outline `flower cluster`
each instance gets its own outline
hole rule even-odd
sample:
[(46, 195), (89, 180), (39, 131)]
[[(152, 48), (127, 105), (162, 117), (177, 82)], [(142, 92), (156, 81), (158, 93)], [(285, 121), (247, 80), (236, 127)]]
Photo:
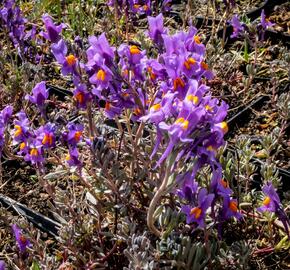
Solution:
[[(76, 150), (75, 149), (82, 136), (83, 127), (72, 123), (68, 123), (67, 128), (68, 132), (64, 132), (62, 138), (57, 134), (60, 133), (61, 126), (57, 126), (55, 123), (48, 122), (36, 129), (31, 128), (31, 124), (24, 111), (22, 111), (16, 114), (17, 118), (14, 121), (14, 126), (13, 141), (15, 145), (19, 145), (19, 150), (18, 154), (22, 155), (26, 161), (29, 161), (38, 167), (42, 167), (44, 161), (45, 151), (55, 147), (56, 145), (56, 138), (59, 137), (59, 143), (62, 143), (63, 139), (72, 148), (70, 152), (74, 158), (71, 161), (68, 157), (67, 162), (69, 166), (77, 166), (81, 163), (77, 158)], [(32, 89), (32, 95), (27, 95), (27, 99), (38, 107), (41, 113), (44, 115), (45, 102), (48, 97), (48, 92), (46, 88), (45, 82), (40, 82)]]
[[(65, 24), (56, 25), (48, 14), (44, 14), (43, 20), (46, 31), (40, 34), (51, 43), (51, 50), (61, 69), (62, 76), (71, 76), (74, 87), (73, 94), (77, 108), (90, 110), (92, 105), (100, 106), (104, 104), (104, 114), (110, 119), (129, 113), (132, 121), (148, 123), (156, 127), (156, 142), (150, 158), (155, 162), (155, 168), (166, 165), (168, 160), (174, 160), (172, 168), (176, 168), (178, 163), (186, 162), (193, 165), (186, 171), (178, 176), (176, 193), (185, 204), (181, 209), (185, 214), (187, 222), (202, 227), (206, 225), (207, 212), (219, 224), (232, 217), (240, 220), (242, 216), (239, 210), (238, 202), (228, 182), (223, 178), (221, 166), (216, 156), (218, 148), (224, 145), (224, 136), (228, 129), (225, 119), (229, 107), (225, 102), (213, 97), (206, 83), (215, 76), (205, 61), (205, 47), (195, 27), (191, 26), (187, 32), (181, 31), (171, 35), (163, 24), (163, 14), (148, 18), (149, 29), (146, 36), (151, 39), (155, 56), (150, 55), (138, 44), (121, 44), (118, 48), (111, 46), (105, 35), (88, 37), (89, 46), (86, 51), (86, 58), (82, 60), (82, 54), (74, 53), (61, 34)], [(82, 164), (79, 157), (79, 143), (85, 141), (90, 146), (90, 140), (84, 136), (84, 125), (68, 122), (65, 127), (48, 122), (34, 130), (25, 113), (22, 110), (14, 121), (14, 144), (19, 145), (19, 154), (36, 166), (41, 167), (45, 159), (45, 153), (58, 144), (67, 145), (68, 151), (66, 161), (69, 166), (81, 168)], [(44, 82), (40, 82), (34, 88), (31, 95), (27, 95), (26, 99), (37, 106), (45, 121), (47, 121), (45, 107), (48, 92)], [(266, 207), (283, 219), (282, 211), (277, 198), (266, 188), (266, 193), (273, 203), (268, 203), (269, 199), (265, 199), (266, 203), (259, 211), (264, 211)], [(211, 179), (206, 188), (198, 182), (198, 171), (205, 166), (211, 168)], [(146, 13), (151, 1), (130, 1), (131, 8)], [(233, 20), (234, 30), (233, 36), (237, 36), (245, 28), (235, 16)]]
[(22, 111), (16, 114), (17, 118), (14, 121), (14, 131), (13, 138), (14, 144), (19, 146), (18, 154), (24, 156), (25, 160), (30, 162), (40, 168), (42, 167), (45, 160), (45, 152), (48, 151), (56, 146), (57, 138), (60, 145), (62, 143), (69, 145), (69, 154), (66, 158), (67, 164), (70, 166), (79, 166), (81, 163), (78, 158), (78, 153), (76, 149), (77, 145), (81, 141), (83, 128), (81, 125), (76, 125), (72, 123), (68, 123), (66, 132), (62, 132), (63, 134), (62, 136), (60, 135), (62, 127), (52, 123), (48, 122), (36, 129), (32, 129), (30, 122), (25, 113)]
[(27, 60), (31, 62), (39, 63), (41, 57), (40, 53), (35, 45), (41, 43), (37, 36), (37, 28), (35, 24), (28, 24), (28, 20), (24, 17), (20, 9), (15, 0), (5, 0), (0, 2), (0, 32), (1, 30), (5, 33), (7, 33), (7, 36), (14, 46), (16, 50), (17, 55), (23, 60)]
[(5, 0), (4, 3), (3, 8), (0, 9), (0, 30), (2, 27), (4, 31), (5, 30), (9, 33), (9, 37), (15, 46), (18, 47), (24, 38), (25, 36), (25, 24), (27, 21), (24, 17), (23, 19), (22, 13), (19, 7), (20, 6), (15, 5), (15, 1), (13, 0)]
[(78, 56), (69, 51), (66, 42), (62, 39), (61, 34), (62, 30), (67, 26), (65, 24), (55, 25), (51, 17), (47, 13), (42, 17), (46, 31), (46, 32), (41, 31), (40, 35), (44, 37), (44, 38), (52, 43), (51, 47), (53, 55), (54, 55), (57, 61), (61, 66), (61, 71), (64, 76), (68, 75), (72, 75), (74, 84), (75, 85), (74, 96), (78, 108), (86, 109), (88, 103), (91, 99), (91, 94), (87, 90), (86, 85), (81, 83), (80, 62), (79, 64)]
[(19, 150), (18, 154), (24, 155), (26, 161), (31, 161), (32, 164), (36, 164), (39, 165), (43, 162), (44, 158), (43, 157), (42, 144), (37, 140), (35, 140), (35, 136), (33, 131), (30, 126), (30, 122), (25, 113), (25, 112), (22, 111), (16, 114), (17, 118), (17, 119), (14, 120), (14, 129), (13, 140), (15, 145), (19, 143)]
[[(249, 29), (246, 24), (242, 22), (237, 14), (235, 14), (232, 18), (230, 22), (230, 23), (233, 28), (233, 32), (230, 37), (232, 38), (236, 38), (242, 35), (249, 30)], [(273, 26), (274, 24), (269, 21), (266, 17), (264, 9), (261, 11), (260, 22), (257, 26), (257, 29), (260, 35), (260, 39), (263, 40), (264, 38), (264, 33), (266, 29)]]
[(242, 216), (238, 208), (238, 204), (237, 200), (232, 197), (233, 192), (226, 180), (222, 178), (221, 171), (219, 168), (218, 170), (213, 172), (213, 176), (210, 185), (209, 192), (204, 188), (200, 187), (196, 180), (194, 179), (193, 174), (189, 172), (179, 177), (179, 184), (181, 188), (177, 190), (177, 194), (182, 200), (187, 202), (189, 204), (182, 207), (182, 211), (186, 214), (187, 223), (192, 223), (197, 224), (197, 228), (198, 227), (204, 228), (205, 224), (206, 213), (210, 210), (211, 212), (211, 216), (216, 222), (221, 223), (228, 219), (234, 217), (238, 220), (242, 218)]
[(149, 0), (130, 0), (129, 3), (131, 11), (134, 13), (144, 14), (149, 15), (151, 12), (151, 7), (150, 9), (151, 3), (151, 1)]
[[(197, 30), (192, 26), (187, 33), (181, 32), (170, 36), (164, 28), (162, 14), (154, 18), (149, 18), (149, 35), (164, 52), (159, 55), (157, 59), (149, 59), (144, 61), (150, 78), (153, 84), (158, 86), (154, 98), (145, 103), (145, 115), (139, 118), (144, 121), (148, 121), (156, 125), (157, 131), (156, 145), (151, 157), (154, 156), (162, 141), (168, 141), (164, 152), (157, 162), (157, 166), (162, 164), (171, 154), (175, 156), (175, 162), (185, 160), (195, 159), (195, 164), (191, 171), (186, 173), (180, 180), (181, 190), (179, 194), (182, 198), (186, 199), (188, 204), (181, 209), (187, 216), (187, 223), (195, 222), (202, 228), (205, 224), (206, 213), (209, 206), (213, 210), (215, 205), (219, 206), (221, 200), (222, 206), (217, 217), (220, 221), (232, 217), (241, 218), (238, 208), (237, 200), (232, 197), (233, 193), (226, 181), (222, 179), (221, 167), (215, 156), (218, 148), (224, 144), (223, 136), (228, 130), (227, 124), (224, 120), (227, 113), (228, 105), (224, 102), (211, 97), (210, 89), (201, 81), (214, 78), (205, 61), (205, 48), (197, 34)], [(212, 169), (212, 177), (209, 192), (204, 188), (198, 186), (194, 179), (198, 170), (208, 164)]]
[[(254, 166), (248, 166), (252, 151), (238, 149), (237, 155), (220, 158), (228, 127), (226, 120), (228, 109), (227, 103), (213, 95), (209, 86), (213, 84), (214, 73), (208, 60), (202, 36), (191, 23), (186, 31), (170, 31), (165, 25), (162, 13), (155, 17), (149, 16), (157, 10), (169, 10), (171, 1), (121, 0), (113, 0), (105, 2), (115, 8), (116, 22), (120, 11), (128, 20), (140, 15), (148, 20), (148, 31), (138, 41), (138, 34), (134, 41), (110, 43), (110, 35), (102, 34), (81, 39), (77, 37), (71, 41), (65, 39), (65, 23), (55, 23), (50, 15), (44, 14), (42, 18), (43, 25), (38, 50), (52, 53), (46, 60), (55, 59), (51, 65), (57, 65), (63, 77), (61, 81), (72, 90), (62, 91), (68, 94), (63, 101), (53, 96), (54, 86), (49, 86), (48, 81), (36, 81), (33, 90), (25, 96), (23, 110), (17, 110), (12, 120), (13, 108), (7, 105), (0, 113), (0, 158), (24, 159), (35, 168), (42, 187), (50, 197), (56, 213), (67, 222), (61, 220), (59, 238), (63, 244), (69, 242), (70, 253), (64, 252), (59, 263), (46, 256), (37, 241), (27, 236), (16, 224), (12, 224), (17, 254), (13, 263), (21, 268), (26, 266), (35, 268), (56, 262), (60, 268), (93, 268), (97, 265), (110, 265), (111, 258), (121, 251), (114, 239), (130, 239), (121, 245), (127, 246), (123, 253), (129, 255), (134, 251), (129, 261), (137, 259), (131, 268), (138, 264), (143, 241), (153, 246), (143, 264), (158, 268), (159, 260), (154, 260), (154, 255), (160, 248), (166, 251), (162, 256), (168, 261), (189, 265), (199, 263), (206, 264), (209, 258), (202, 262), (198, 255), (204, 256), (204, 251), (216, 258), (216, 238), (227, 237), (228, 222), (239, 222), (247, 218), (247, 222), (240, 225), (256, 224), (265, 211), (269, 220), (277, 218), (282, 222), (289, 237), (290, 222), (272, 182), (266, 182), (262, 189), (263, 197), (257, 210), (249, 209), (255, 204), (243, 203), (249, 184), (254, 172)], [(6, 1), (0, 15), (0, 27), (15, 38), (15, 46), (21, 52), (23, 35), (14, 34), (14, 28), (20, 21), (20, 32), (25, 33), (27, 25), (12, 14), (20, 13), (13, 1)], [(235, 15), (232, 20), (234, 28), (233, 38), (243, 36), (250, 42), (252, 37), (271, 25), (262, 11), (259, 28), (249, 27)], [(147, 229), (145, 223), (138, 221), (138, 229), (143, 235), (132, 240), (126, 228), (134, 224), (134, 217), (140, 213), (146, 213)], [(92, 215), (86, 209), (96, 201), (101, 204)], [(189, 228), (198, 231), (198, 241), (191, 241)], [(184, 260), (186, 254), (197, 254), (194, 262)], [(236, 1), (224, 0), (228, 12)], [(117, 205), (121, 209), (114, 218), (110, 218)], [(75, 232), (89, 232), (80, 240)], [(156, 238), (146, 234), (148, 230), (162, 240), (155, 242)], [(35, 80), (43, 76), (37, 66)], [(241, 187), (235, 188), (235, 172)], [(107, 127), (107, 123), (118, 126), (118, 130)], [(126, 27), (126, 40), (130, 35), (130, 27)], [(0, 260), (0, 270), (5, 268), (5, 262)], [(67, 193), (63, 191), (64, 186), (58, 177), (64, 180)], [(11, 163), (4, 163), (4, 173)], [(98, 235), (108, 235), (104, 242)], [(270, 179), (271, 171), (263, 177)], [(85, 254), (80, 259), (75, 254)], [(240, 258), (233, 253), (232, 259)], [(29, 63), (20, 60), (20, 65)], [(226, 227), (224, 236), (221, 227)], [(246, 174), (247, 183), (242, 182)], [(3, 176), (0, 167), (0, 181)], [(254, 191), (250, 195), (261, 194)], [(187, 224), (177, 224), (182, 220)], [(273, 250), (268, 247), (262, 251)], [(121, 33), (117, 30), (109, 33)], [(177, 241), (182, 245), (173, 245)], [(162, 204), (156, 211), (158, 203)]]
[[(148, 35), (159, 53), (156, 58), (150, 58), (140, 46), (123, 44), (116, 48), (110, 45), (104, 33), (98, 37), (92, 36), (88, 39), (90, 46), (87, 50), (87, 62), (84, 64), (72, 54), (67, 55), (67, 47), (64, 40), (60, 36), (62, 27), (54, 25), (46, 16), (44, 20), (47, 31), (46, 37), (53, 43), (51, 47), (55, 57), (61, 66), (63, 75), (71, 74), (76, 87), (74, 94), (78, 108), (86, 108), (87, 103), (94, 96), (105, 103), (104, 114), (111, 119), (120, 115), (126, 110), (130, 110), (133, 114), (131, 120), (149, 122), (156, 126), (157, 133), (156, 144), (150, 158), (153, 158), (159, 150), (166, 146), (156, 165), (161, 165), (171, 154), (176, 155), (176, 163), (182, 160), (196, 159), (196, 165), (189, 177), (193, 180), (196, 173), (202, 166), (210, 165), (213, 173), (210, 194), (204, 189), (195, 192), (198, 198), (189, 202), (202, 210), (196, 219), (200, 225), (204, 224), (206, 209), (212, 204), (218, 201), (218, 197), (222, 196), (224, 205), (222, 215), (228, 218), (232, 216), (240, 218), (236, 201), (231, 197), (232, 193), (230, 189), (223, 186), (220, 166), (215, 157), (217, 149), (224, 144), (223, 138), (228, 129), (227, 124), (224, 120), (227, 113), (228, 105), (224, 102), (212, 97), (209, 88), (203, 82), (207, 79), (212, 79), (213, 75), (205, 61), (205, 48), (197, 34), (197, 29), (191, 26), (188, 32), (182, 31), (170, 36), (167, 29), (163, 25), (163, 17), (161, 13), (156, 17), (148, 17), (149, 27)], [(78, 154), (75, 146), (81, 137), (82, 127), (71, 125), (68, 129), (67, 139), (70, 149), (68, 159), (69, 164), (79, 165)], [(85, 72), (89, 78), (87, 83), (81, 83), (80, 75)], [(191, 209), (188, 213), (188, 206), (183, 210), (192, 216)], [(50, 31), (54, 36), (49, 35), (49, 27), (55, 29)], [(88, 83), (90, 84), (91, 93), (87, 88)], [(195, 220), (188, 217), (188, 221)], [(147, 92), (143, 89), (151, 89)]]

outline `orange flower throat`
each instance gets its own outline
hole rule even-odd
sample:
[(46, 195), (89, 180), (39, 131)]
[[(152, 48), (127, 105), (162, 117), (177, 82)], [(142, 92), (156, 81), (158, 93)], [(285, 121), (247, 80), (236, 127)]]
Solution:
[(76, 57), (73, 55), (71, 54), (67, 56), (66, 59), (67, 62), (69, 66), (71, 66), (75, 65), (76, 61)]
[(200, 217), (202, 213), (202, 209), (198, 207), (195, 207), (191, 209), (190, 214), (190, 215), (194, 215), (195, 219), (198, 219)]

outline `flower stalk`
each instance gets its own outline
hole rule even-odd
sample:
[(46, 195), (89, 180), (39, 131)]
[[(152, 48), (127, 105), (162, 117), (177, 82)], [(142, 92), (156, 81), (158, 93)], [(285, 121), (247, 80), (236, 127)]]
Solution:
[(159, 202), (161, 198), (164, 194), (164, 192), (167, 186), (171, 171), (171, 167), (169, 164), (166, 168), (165, 175), (161, 184), (150, 203), (148, 210), (147, 217), (147, 225), (150, 231), (158, 237), (160, 238), (162, 235), (162, 233), (155, 227), (154, 223), (155, 221), (153, 216), (156, 208), (157, 203)]

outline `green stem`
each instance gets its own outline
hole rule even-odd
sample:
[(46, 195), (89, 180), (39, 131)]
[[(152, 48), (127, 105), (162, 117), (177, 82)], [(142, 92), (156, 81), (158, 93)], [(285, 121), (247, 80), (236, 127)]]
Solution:
[(165, 190), (167, 186), (171, 170), (171, 166), (167, 165), (165, 175), (160, 187), (159, 188), (155, 194), (149, 206), (147, 216), (147, 225), (150, 231), (158, 237), (161, 237), (161, 232), (155, 227), (154, 222), (154, 217), (153, 217), (155, 210), (157, 204), (164, 193)]

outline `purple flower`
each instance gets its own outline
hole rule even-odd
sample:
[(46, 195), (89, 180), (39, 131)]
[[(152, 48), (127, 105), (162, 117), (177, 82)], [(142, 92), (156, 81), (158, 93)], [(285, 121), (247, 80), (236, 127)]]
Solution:
[(223, 141), (224, 134), (225, 135), (228, 131), (228, 127), (227, 122), (224, 121), (219, 123), (214, 123), (211, 129), (212, 135), (216, 137), (216, 141)]
[(201, 72), (201, 62), (199, 59), (201, 58), (197, 55), (188, 55), (184, 60), (182, 70), (186, 77), (190, 79), (190, 78), (195, 77), (198, 79), (199, 79)]
[(118, 50), (118, 53), (121, 58), (127, 58), (128, 62), (130, 65), (134, 65), (139, 64), (141, 60), (145, 55), (146, 51), (142, 51), (135, 45), (129, 46), (125, 44), (121, 44)]
[(151, 12), (150, 5), (151, 7), (151, 1), (149, 0), (130, 0), (130, 6), (131, 10), (133, 13), (137, 13), (149, 15)]
[(183, 66), (184, 60), (184, 56), (174, 54), (170, 56), (164, 56), (164, 59), (166, 70), (168, 74), (169, 78), (172, 78), (172, 82), (171, 86), (173, 92), (176, 91), (180, 94), (180, 98), (184, 97), (185, 94), (187, 90), (187, 84), (185, 78), (183, 78), (182, 73)]
[(81, 166), (81, 161), (79, 159), (79, 155), (78, 151), (76, 147), (73, 147), (73, 148), (69, 150), (69, 154), (67, 155), (65, 159), (67, 163), (70, 167), (77, 167)]
[(102, 90), (109, 87), (111, 80), (112, 82), (112, 77), (113, 75), (111, 70), (104, 64), (97, 70), (97, 72), (92, 75), (89, 79), (90, 83), (91, 83), (97, 86), (91, 92), (100, 98), (102, 97)]
[(74, 39), (74, 43), (76, 44), (79, 49), (83, 49), (84, 45), (83, 39), (79, 36), (76, 36)]
[(55, 146), (55, 129), (56, 131), (55, 125), (51, 123), (48, 123), (43, 126), (40, 127), (36, 132), (36, 138), (39, 143), (39, 145), (43, 145), (44, 148), (50, 148)]
[(133, 86), (139, 81), (143, 81), (145, 80), (143, 72), (145, 67), (145, 56), (143, 59), (144, 53), (144, 52), (139, 54), (134, 52), (133, 54), (129, 52), (129, 56), (125, 54), (127, 54), (127, 50), (128, 46), (124, 46), (122, 50), (123, 50), (124, 55), (121, 57), (124, 57), (120, 59), (119, 64), (121, 67), (121, 76), (126, 79), (124, 80), (129, 80), (132, 86), (133, 84)]
[(78, 62), (77, 57), (72, 54), (70, 54), (66, 56), (62, 64), (62, 74), (65, 76), (69, 74), (73, 74), (78, 76), (77, 68), (78, 64)]
[(166, 70), (164, 66), (154, 59), (149, 59), (145, 61), (147, 62), (146, 63), (147, 69), (150, 79), (154, 82), (158, 79), (165, 79), (167, 76)]
[(242, 216), (238, 209), (238, 203), (236, 199), (233, 199), (229, 196), (223, 196), (223, 205), (222, 214), (223, 218), (228, 219), (232, 217), (234, 217), (237, 219), (243, 218), (242, 217)]
[(61, 39), (56, 43), (51, 46), (51, 48), (52, 52), (55, 58), (59, 64), (63, 64), (65, 60), (65, 56), (67, 53), (67, 47), (65, 41), (62, 39)]
[(172, 0), (163, 0), (162, 3), (162, 4), (161, 8), (162, 12), (167, 12), (171, 11), (172, 7), (171, 9)]
[(75, 146), (78, 144), (83, 136), (83, 129), (84, 129), (83, 125), (79, 124), (69, 123), (67, 126), (69, 132), (68, 132), (67, 136), (67, 140), (70, 145)]
[(206, 212), (213, 200), (214, 196), (213, 194), (207, 194), (207, 190), (203, 187), (199, 192), (198, 196), (197, 205), (198, 206), (192, 207), (188, 205), (182, 207), (182, 213), (183, 211), (186, 215), (186, 223), (190, 224), (194, 222), (198, 224), (198, 228), (199, 227), (203, 228), (205, 226), (205, 222)]
[(290, 234), (289, 230), (290, 222), (288, 215), (287, 215), (282, 207), (279, 207), (275, 213), (278, 218), (279, 218), (283, 225), (288, 236), (288, 240), (290, 240)]
[(32, 95), (26, 95), (26, 97), (25, 98), (37, 106), (39, 106), (38, 107), (42, 113), (43, 113), (45, 101), (48, 98), (49, 94), (48, 90), (46, 88), (45, 81), (43, 81), (35, 85), (32, 91)]
[(148, 120), (153, 123), (158, 124), (161, 122), (166, 120), (168, 116), (172, 115), (171, 114), (172, 108), (172, 102), (175, 95), (176, 94), (168, 93), (162, 98), (162, 99), (160, 103), (158, 102), (153, 105), (149, 108), (149, 110), (148, 114), (140, 118), (140, 120), (144, 121), (148, 121)]
[(162, 37), (164, 41), (165, 50), (166, 52), (164, 53), (168, 56), (173, 56), (181, 55), (183, 56), (187, 51), (185, 41), (186, 34), (184, 32), (180, 32), (170, 36), (172, 35), (163, 34)]
[(203, 96), (208, 89), (209, 88), (204, 85), (202, 85), (198, 86), (198, 81), (194, 80), (190, 80), (189, 83), (189, 87), (187, 93), (185, 97), (184, 102), (191, 104), (193, 106), (198, 106), (201, 101)]
[(19, 155), (26, 156), (29, 152), (29, 140), (24, 140), (26, 141), (22, 141), (19, 145), (19, 151), (16, 153)]
[(36, 40), (37, 29), (35, 25), (33, 25), (31, 29), (32, 30), (27, 31), (25, 35), (24, 40), (30, 41), (31, 40)]
[(198, 78), (199, 80), (201, 76), (202, 76), (208, 79), (209, 80), (213, 79), (214, 75), (212, 71), (209, 70), (209, 67), (207, 63), (204, 60), (200, 62), (200, 71), (198, 75), (199, 76)]
[(29, 240), (24, 236), (20, 228), (15, 224), (13, 224), (12, 227), (13, 233), (15, 237), (17, 243), (21, 254), (25, 254), (26, 252), (27, 246), (28, 248), (31, 244)]
[(122, 109), (118, 105), (113, 102), (106, 101), (105, 108), (105, 114), (108, 118), (113, 119), (116, 115), (120, 115)]
[(179, 114), (177, 118), (173, 124), (169, 125), (162, 121), (159, 125), (160, 129), (167, 130), (170, 136), (170, 141), (166, 149), (161, 157), (156, 165), (160, 165), (167, 157), (171, 153), (172, 149), (176, 146), (178, 142), (189, 143), (194, 140), (190, 136), (203, 115), (205, 111), (200, 107), (195, 107), (191, 104), (183, 102), (182, 107)]
[(71, 54), (68, 54), (67, 46), (66, 45), (63, 39), (62, 39), (58, 41), (58, 43), (51, 45), (52, 51), (58, 63), (62, 65), (62, 69), (61, 70), (63, 75), (65, 76), (69, 74), (73, 74), (77, 76), (78, 76), (77, 68), (78, 66), (78, 60), (75, 55)]
[(87, 105), (87, 104), (91, 99), (91, 95), (87, 90), (87, 88), (85, 84), (81, 84), (76, 87), (77, 88), (73, 91), (74, 97), (75, 101), (76, 99), (76, 104), (77, 108), (86, 109)]
[(272, 27), (274, 24), (275, 23), (271, 23), (266, 17), (264, 9), (263, 9), (261, 13), (261, 22), (260, 24), (264, 30), (268, 28), (268, 27)]
[(43, 146), (38, 143), (38, 141), (33, 140), (28, 146), (27, 153), (24, 158), (25, 160), (31, 162), (32, 165), (37, 165), (37, 166), (41, 165), (44, 161), (43, 152)]
[(257, 208), (258, 211), (262, 212), (267, 211), (275, 213), (278, 209), (280, 204), (280, 200), (278, 194), (277, 194), (275, 189), (272, 184), (272, 183), (269, 182), (263, 186), (262, 190), (265, 195), (265, 197), (264, 199), (261, 207)]
[(0, 22), (1, 28), (5, 29), (9, 34), (9, 37), (13, 43), (15, 47), (19, 48), (19, 46), (23, 45), (23, 43), (25, 35), (25, 25), (27, 21), (23, 16), (21, 11), (19, 7), (15, 3), (15, 1), (11, 1), (6, 0), (8, 1), (4, 1), (4, 7), (0, 9)]
[(0, 260), (0, 270), (5, 270), (5, 262), (2, 260)]
[(178, 189), (176, 192), (177, 195), (181, 198), (186, 200), (190, 203), (194, 203), (198, 188), (198, 184), (192, 176), (190, 172), (187, 172), (187, 173), (178, 179), (177, 180), (177, 181), (181, 187), (181, 189)]
[(267, 211), (275, 213), (276, 215), (281, 221), (284, 227), (289, 239), (290, 239), (289, 229), (290, 223), (290, 221), (287, 215), (281, 206), (281, 203), (278, 195), (275, 189), (272, 184), (273, 183), (268, 182), (263, 186), (262, 190), (265, 195), (263, 202), (261, 207), (257, 208), (257, 211), (263, 212)]
[(148, 16), (149, 32), (148, 31), (149, 36), (157, 45), (161, 45), (163, 44), (163, 40), (162, 36), (164, 33), (165, 35), (167, 31), (164, 29), (163, 24), (163, 16), (164, 15), (160, 14), (156, 17), (154, 17)]
[(207, 111), (212, 113), (214, 115), (211, 115), (213, 124), (214, 124), (214, 129), (221, 131), (224, 133), (226, 133), (228, 129), (227, 124), (224, 120), (227, 114), (227, 111), (229, 107), (224, 101), (221, 101), (219, 106), (217, 106), (218, 99), (213, 99), (208, 103), (209, 107), (207, 107)]
[(115, 51), (115, 47), (111, 47), (104, 33), (98, 37), (98, 38), (94, 36), (89, 37), (89, 43), (92, 45), (87, 49), (88, 66), (93, 66), (97, 63), (101, 62), (106, 64), (104, 65), (111, 67), (112, 65), (112, 61), (114, 57)]
[(14, 136), (14, 142), (22, 142), (29, 138), (31, 134), (30, 135), (29, 129), (30, 129), (29, 125), (30, 123), (27, 117), (26, 116), (25, 112), (22, 111), (16, 114), (16, 115), (18, 119), (14, 121), (14, 129), (15, 127)]
[(39, 34), (45, 38), (45, 39), (49, 40), (53, 43), (57, 43), (60, 39), (60, 34), (62, 31), (62, 29), (66, 28), (66, 25), (64, 24), (63, 23), (57, 26), (54, 23), (51, 17), (47, 14), (46, 14), (42, 16), (43, 21), (47, 32), (42, 32)]
[(13, 107), (9, 105), (7, 105), (0, 113), (0, 126), (6, 126), (8, 122), (12, 115), (13, 111)]
[[(1, 9), (0, 10), (0, 17), (3, 21), (3, 22), (7, 23), (8, 21), (8, 8), (7, 6)], [(9, 1), (8, 2), (9, 4)]]
[(210, 186), (210, 191), (215, 194), (217, 195), (224, 196), (228, 196), (232, 194), (233, 192), (228, 183), (225, 179), (222, 178), (222, 170), (223, 169), (219, 168), (215, 170), (213, 170), (213, 174)]
[(238, 17), (238, 15), (234, 15), (231, 21), (231, 24), (233, 28), (233, 32), (231, 36), (231, 38), (235, 38), (239, 36), (238, 35), (244, 31), (244, 27), (242, 23), (240, 21)]
[(205, 45), (201, 43), (200, 37), (197, 33), (197, 29), (195, 27), (191, 26), (188, 33), (185, 37), (185, 45), (187, 49), (187, 50), (200, 56), (203, 56), (205, 53), (205, 49), (206, 51)]
[(9, 15), (11, 16), (14, 14), (8, 14), (11, 13), (12, 9), (15, 4), (15, 0), (6, 0), (3, 8), (0, 10), (0, 14), (2, 18), (4, 21), (4, 22), (8, 23)]

